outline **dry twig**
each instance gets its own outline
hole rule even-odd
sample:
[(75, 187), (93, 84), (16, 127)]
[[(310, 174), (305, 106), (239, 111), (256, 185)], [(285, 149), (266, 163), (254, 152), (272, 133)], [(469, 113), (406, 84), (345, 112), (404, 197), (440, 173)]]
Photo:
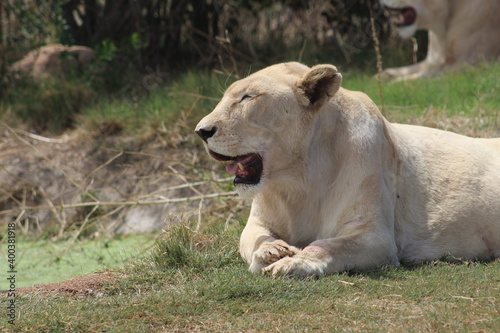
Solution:
[(216, 193), (208, 194), (189, 197), (177, 198), (169, 198), (154, 200), (121, 201), (113, 202), (103, 202), (99, 201), (68, 204), (54, 205), (51, 203), (46, 206), (28, 206), (22, 208), (28, 210), (52, 210), (54, 209), (61, 210), (73, 208), (87, 207), (100, 206), (139, 206), (154, 205), (185, 202), (207, 199), (214, 198), (233, 196), (237, 195), (237, 191), (228, 191), (230, 192)]
[(371, 2), (370, 1), (369, 7), (370, 17), (370, 21), (372, 33), (372, 37), (374, 42), (374, 46), (376, 54), (377, 64), (377, 78), (379, 95), (381, 100), (381, 112), (385, 117), (385, 108), (383, 95), (381, 79), (382, 67), (382, 57), (380, 51), (380, 45), (375, 26), (375, 22), (374, 20)]

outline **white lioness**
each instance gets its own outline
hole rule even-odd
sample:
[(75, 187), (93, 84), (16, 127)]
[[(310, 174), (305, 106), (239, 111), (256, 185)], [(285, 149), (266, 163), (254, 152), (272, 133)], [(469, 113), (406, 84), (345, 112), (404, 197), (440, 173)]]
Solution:
[(241, 195), (253, 197), (250, 217), (240, 239), (240, 254), (249, 263), (251, 271), (277, 275), (307, 276), (326, 274), (349, 270), (362, 271), (385, 265), (399, 265), (400, 261), (421, 262), (449, 255), (456, 258), (490, 260), (500, 256), (500, 139), (475, 139), (440, 130), (423, 127), (388, 123), (366, 94), (340, 88), (341, 76), (333, 65), (320, 65), (310, 68), (298, 63), (285, 63), (268, 67), (231, 85), (214, 111), (201, 120), (196, 129), (211, 156), (225, 164), (228, 172), (235, 176), (234, 183)]
[(498, 16), (500, 12), (500, 0), (381, 0), (382, 4), (393, 14), (399, 35), (404, 38), (409, 38), (418, 30), (428, 30), (428, 51), (425, 60), (410, 66), (386, 69), (382, 75), (386, 78), (410, 79), (425, 76), (430, 76), (444, 70), (456, 69), (465, 64), (474, 64), (481, 61), (489, 61), (497, 59), (500, 55), (500, 20)]

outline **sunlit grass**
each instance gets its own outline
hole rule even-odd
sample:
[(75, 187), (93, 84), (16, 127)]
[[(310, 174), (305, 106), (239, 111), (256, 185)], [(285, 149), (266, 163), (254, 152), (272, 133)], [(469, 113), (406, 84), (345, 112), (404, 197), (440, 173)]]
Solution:
[[(113, 238), (107, 237), (95, 240), (79, 240), (75, 241), (69, 240), (53, 242), (47, 239), (42, 239), (37, 241), (21, 240), (17, 242), (16, 270), (18, 271), (17, 288), (56, 282), (98, 271), (109, 269), (116, 269), (133, 260), (137, 260), (145, 255), (154, 242), (155, 235), (143, 234), (145, 235), (131, 235)], [(1, 245), (0, 250), (0, 255), (6, 258), (6, 245)], [(2, 282), (2, 289), (6, 285)]]
[[(392, 83), (383, 82), (383, 95), (384, 103), (387, 109), (389, 118), (397, 113), (413, 117), (419, 116), (430, 107), (440, 110), (440, 112), (449, 116), (458, 115), (465, 116), (476, 113), (480, 110), (484, 110), (490, 113), (498, 113), (500, 109), (500, 68), (500, 64), (488, 64), (451, 73), (442, 74), (434, 78)], [(376, 80), (363, 74), (347, 72), (343, 76), (343, 87), (352, 90), (364, 91), (381, 107), (381, 101)]]
[[(500, 111), (500, 64), (481, 65), (475, 69), (466, 69), (457, 72), (445, 74), (429, 79), (391, 83), (384, 81), (382, 89), (386, 116), (390, 121), (405, 122), (405, 119), (413, 119), (426, 116), (430, 108), (437, 111), (440, 116), (447, 117), (459, 116), (464, 117), (479, 117), (495, 122)], [(80, 119), (84, 123), (114, 120), (123, 122), (134, 131), (139, 131), (146, 126), (162, 126), (168, 129), (182, 117), (187, 134), (201, 117), (207, 114), (215, 107), (223, 92), (234, 79), (210, 72), (188, 72), (171, 83), (148, 92), (148, 96), (135, 102), (126, 96), (109, 102), (105, 101), (85, 110)], [(377, 81), (371, 76), (357, 72), (348, 72), (343, 73), (343, 87), (352, 90), (362, 91), (369, 95), (381, 109), (382, 101), (378, 89)]]
[(147, 89), (141, 80), (129, 91), (119, 95), (111, 100), (104, 100), (93, 106), (85, 109), (79, 118), (79, 122), (84, 126), (91, 127), (97, 123), (108, 121), (117, 121), (123, 123), (131, 132), (138, 133), (146, 127), (160, 127), (169, 128), (182, 118), (186, 126), (195, 125), (196, 121), (215, 107), (225, 88), (226, 78), (211, 72), (189, 72), (164, 85), (151, 86)]
[(363, 274), (340, 274), (312, 279), (271, 278), (250, 273), (235, 250), (242, 223), (234, 223), (225, 228), (220, 224), (207, 224), (199, 231), (195, 231), (195, 223), (186, 223), (166, 229), (164, 237), (160, 237), (149, 256), (120, 271), (121, 276), (115, 285), (108, 286), (104, 291), (107, 296), (74, 299), (63, 297), (32, 296), (19, 298), (23, 311), (16, 325), (20, 331), (77, 331), (145, 332), (168, 331), (190, 332), (197, 331), (230, 332), (241, 331), (276, 332), (285, 331), (290, 332), (317, 331), (421, 332), (476, 331), (495, 332), (500, 329), (500, 320), (497, 304), (500, 294), (500, 262), (455, 264), (436, 262), (414, 267), (389, 268)]

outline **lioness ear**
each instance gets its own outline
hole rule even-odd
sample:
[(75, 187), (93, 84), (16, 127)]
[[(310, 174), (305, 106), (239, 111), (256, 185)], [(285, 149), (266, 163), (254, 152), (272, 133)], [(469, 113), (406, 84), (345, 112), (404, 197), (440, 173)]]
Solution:
[(342, 79), (341, 74), (337, 72), (336, 67), (331, 65), (318, 65), (313, 67), (298, 81), (297, 86), (300, 92), (306, 97), (306, 106), (310, 106), (317, 110), (322, 106), (339, 90)]

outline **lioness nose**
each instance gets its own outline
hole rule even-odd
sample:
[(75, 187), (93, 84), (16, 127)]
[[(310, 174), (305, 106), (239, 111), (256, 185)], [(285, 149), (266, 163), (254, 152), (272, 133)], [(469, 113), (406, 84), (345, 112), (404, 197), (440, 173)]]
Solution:
[(198, 134), (206, 143), (208, 139), (214, 136), (217, 130), (217, 127), (213, 126), (215, 127), (207, 128), (199, 128), (195, 130), (196, 134)]

